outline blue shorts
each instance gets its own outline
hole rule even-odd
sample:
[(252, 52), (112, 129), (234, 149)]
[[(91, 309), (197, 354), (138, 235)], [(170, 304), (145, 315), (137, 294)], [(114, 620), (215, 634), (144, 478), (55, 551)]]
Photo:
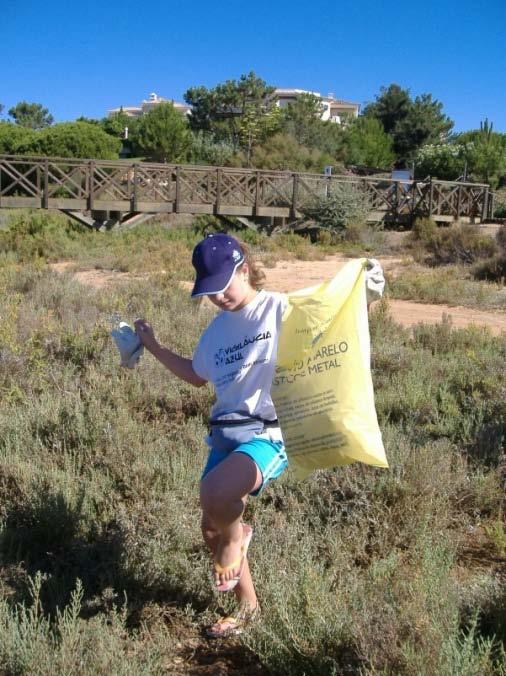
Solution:
[(278, 477), (284, 470), (287, 466), (288, 462), (283, 441), (273, 441), (269, 439), (255, 437), (251, 440), (241, 444), (231, 452), (225, 452), (211, 449), (208, 456), (207, 462), (202, 475), (201, 480), (215, 467), (232, 453), (242, 453), (251, 457), (259, 469), (262, 475), (262, 483), (258, 490), (251, 493), (251, 495), (258, 495), (268, 482)]

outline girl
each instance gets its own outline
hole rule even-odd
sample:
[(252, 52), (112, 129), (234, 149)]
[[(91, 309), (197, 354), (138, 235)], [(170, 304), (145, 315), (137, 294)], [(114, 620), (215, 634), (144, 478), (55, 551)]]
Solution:
[(192, 260), (197, 275), (191, 297), (207, 296), (220, 310), (201, 337), (191, 360), (181, 357), (158, 343), (150, 325), (142, 319), (135, 322), (136, 331), (146, 349), (174, 374), (199, 388), (210, 381), (216, 390), (216, 401), (211, 412), (211, 433), (207, 440), (211, 450), (201, 479), (202, 528), (204, 539), (213, 556), (215, 585), (218, 591), (234, 590), (239, 604), (239, 612), (236, 617), (223, 618), (207, 630), (210, 636), (218, 637), (237, 632), (258, 610), (258, 601), (252, 581), (246, 554), (252, 535), (252, 528), (241, 521), (248, 496), (258, 494), (269, 481), (279, 476), (287, 466), (287, 459), (270, 392), (274, 372), (278, 333), (285, 304), (283, 295), (259, 290), (264, 277), (252, 260), (246, 246), (227, 234), (218, 233), (207, 237), (195, 247)]
[[(247, 559), (247, 549), (253, 533), (250, 526), (241, 521), (248, 495), (256, 496), (273, 479), (277, 478), (287, 466), (285, 448), (270, 393), (275, 366), (278, 336), (286, 303), (284, 294), (260, 290), (264, 275), (256, 266), (246, 246), (227, 234), (219, 233), (208, 236), (194, 248), (192, 260), (197, 275), (191, 297), (207, 296), (220, 310), (201, 336), (192, 359), (183, 358), (157, 342), (152, 328), (145, 320), (136, 320), (135, 327), (142, 343), (161, 363), (177, 376), (199, 388), (210, 381), (215, 388), (216, 400), (211, 412), (211, 434), (206, 438), (210, 451), (201, 481), (202, 533), (214, 559), (214, 578), (217, 591), (234, 590), (240, 610), (235, 617), (222, 618), (208, 629), (208, 634), (214, 638), (236, 633), (258, 612), (258, 603)], [(377, 264), (369, 274), (368, 289), (380, 277), (384, 284), (381, 268)]]

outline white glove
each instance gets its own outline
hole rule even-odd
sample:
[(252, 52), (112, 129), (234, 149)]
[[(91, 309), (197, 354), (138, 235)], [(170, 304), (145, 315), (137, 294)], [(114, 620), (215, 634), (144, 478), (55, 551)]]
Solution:
[(366, 291), (367, 303), (368, 305), (374, 301), (380, 299), (383, 295), (385, 284), (385, 280), (382, 267), (377, 259), (367, 259), (367, 266), (365, 271)]
[(133, 329), (126, 322), (120, 322), (119, 327), (110, 333), (113, 338), (120, 353), (121, 359), (121, 366), (133, 369), (142, 355), (144, 348), (139, 338)]

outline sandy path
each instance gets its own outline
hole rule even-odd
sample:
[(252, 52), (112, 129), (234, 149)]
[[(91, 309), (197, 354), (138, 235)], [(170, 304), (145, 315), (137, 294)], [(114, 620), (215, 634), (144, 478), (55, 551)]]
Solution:
[[(412, 326), (423, 322), (432, 324), (441, 322), (444, 315), (450, 318), (454, 327), (465, 327), (471, 324), (475, 324), (489, 327), (494, 335), (498, 335), (506, 331), (506, 313), (483, 311), (469, 307), (427, 304), (410, 301), (388, 299), (390, 313), (399, 324), (406, 326)], [(279, 261), (274, 268), (265, 268), (266, 280), (266, 288), (276, 291), (287, 292), (314, 285), (326, 279), (330, 279), (349, 259), (339, 253), (317, 261)], [(107, 287), (116, 283), (145, 278), (148, 274), (135, 274), (101, 270), (72, 270), (72, 263), (62, 262), (52, 264), (51, 268), (59, 272), (71, 272), (77, 280), (84, 284), (97, 288)], [(406, 258), (386, 256), (380, 258), (385, 272), (395, 274), (403, 265), (409, 263)], [(191, 289), (192, 284), (188, 282), (183, 285)]]
[[(471, 324), (484, 325), (489, 327), (494, 335), (498, 335), (502, 332), (506, 332), (506, 313), (483, 311), (469, 307), (427, 304), (410, 301), (389, 299), (389, 309), (391, 314), (397, 322), (405, 326), (412, 326), (423, 322), (432, 324), (441, 322), (444, 315), (449, 316), (454, 327), (465, 327)], [(341, 255), (335, 255), (321, 261), (279, 261), (274, 268), (268, 268), (264, 269), (267, 279), (266, 288), (277, 291), (286, 292), (295, 290), (316, 284), (322, 280), (331, 278), (348, 260)], [(395, 273), (405, 259), (386, 256), (380, 259), (385, 272)]]

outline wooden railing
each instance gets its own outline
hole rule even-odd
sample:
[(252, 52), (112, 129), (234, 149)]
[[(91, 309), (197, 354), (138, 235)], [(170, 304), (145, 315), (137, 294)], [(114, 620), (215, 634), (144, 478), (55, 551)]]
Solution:
[(24, 207), (86, 212), (161, 213), (186, 213), (254, 217), (263, 216), (297, 218), (303, 213), (304, 207), (316, 199), (330, 194), (343, 184), (351, 184), (367, 195), (370, 203), (370, 220), (410, 221), (417, 216), (429, 216), (440, 221), (449, 221), (461, 218), (482, 219), (487, 218), (489, 186), (482, 184), (429, 180), (419, 181), (402, 181), (385, 178), (346, 176), (325, 176), (317, 174), (201, 166), (110, 161), (0, 155), (0, 208)]

